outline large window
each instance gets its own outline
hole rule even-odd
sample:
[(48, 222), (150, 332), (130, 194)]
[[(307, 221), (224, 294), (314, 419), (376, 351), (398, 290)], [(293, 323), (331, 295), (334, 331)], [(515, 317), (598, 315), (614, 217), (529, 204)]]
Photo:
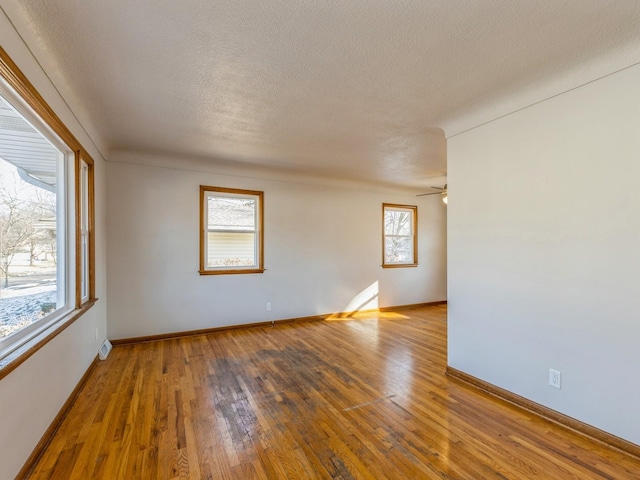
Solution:
[(417, 207), (413, 206), (389, 204), (383, 204), (383, 267), (410, 267), (417, 266)]
[(260, 273), (264, 272), (263, 263), (263, 192), (204, 186), (200, 186), (201, 222), (200, 249), (200, 274), (223, 274)]
[(5, 375), (7, 365), (23, 360), (39, 347), (32, 340), (42, 343), (53, 337), (57, 329), (71, 322), (89, 306), (94, 297), (93, 278), (93, 161), (4, 52), (0, 48), (0, 378)]
[(8, 337), (27, 334), (40, 320), (61, 310), (67, 305), (65, 286), (65, 240), (67, 223), (65, 204), (66, 157), (69, 153), (63, 145), (44, 136), (17, 109), (8, 98), (7, 92), (0, 92), (0, 269), (2, 276), (0, 283), (0, 342), (4, 343)]

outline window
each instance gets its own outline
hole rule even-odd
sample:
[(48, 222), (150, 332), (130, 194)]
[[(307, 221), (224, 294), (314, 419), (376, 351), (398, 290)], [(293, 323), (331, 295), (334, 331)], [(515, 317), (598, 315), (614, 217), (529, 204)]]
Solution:
[(93, 161), (2, 49), (0, 47), (0, 379), (54, 336), (59, 330), (73, 321), (92, 305), (94, 297), (93, 280)]
[(76, 275), (79, 280), (76, 293), (76, 305), (80, 306), (95, 296), (92, 265), (94, 248), (92, 230), (93, 232), (93, 204), (91, 200), (93, 196), (93, 161), (83, 158), (77, 152), (76, 157), (76, 187), (77, 193), (76, 197), (77, 215), (76, 238), (77, 257), (76, 266)]
[(383, 204), (383, 267), (412, 267), (417, 266), (417, 207), (413, 206), (389, 204)]
[(18, 103), (5, 91), (0, 91), (0, 266), (2, 277), (0, 284), (0, 345), (12, 343), (36, 328), (40, 321), (66, 311), (69, 304), (64, 281), (66, 277), (64, 256), (67, 219), (65, 194), (67, 172), (65, 159), (70, 152), (67, 147), (38, 131), (35, 119), (29, 119), (17, 109)]
[(201, 219), (200, 254), (200, 274), (223, 274), (260, 273), (264, 272), (263, 263), (263, 192), (204, 186), (200, 186)]

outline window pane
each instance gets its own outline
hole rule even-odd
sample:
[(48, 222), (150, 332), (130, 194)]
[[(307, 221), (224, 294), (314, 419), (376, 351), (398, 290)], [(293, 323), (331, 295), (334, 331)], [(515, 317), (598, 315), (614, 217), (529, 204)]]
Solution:
[(88, 244), (88, 235), (82, 233), (81, 238), (81, 280), (80, 278), (81, 286), (81, 299), (83, 300), (88, 298), (89, 294), (89, 275)]
[(207, 267), (239, 267), (256, 266), (255, 250), (256, 238), (256, 233), (230, 232), (209, 232), (208, 237), (208, 252)]
[(413, 252), (413, 237), (389, 237), (389, 236), (385, 238), (385, 263), (413, 263), (414, 259)]
[(80, 238), (81, 276), (80, 280), (81, 292), (81, 301), (88, 299), (89, 295), (89, 204), (89, 181), (88, 164), (82, 160), (80, 167)]
[(248, 198), (240, 198), (213, 196), (209, 196), (208, 201), (208, 217), (209, 229), (224, 230), (255, 230), (255, 218), (256, 200)]
[(401, 235), (412, 235), (412, 212), (407, 211), (385, 210), (385, 234), (390, 235), (390, 234)]
[(36, 130), (0, 95), (0, 324), (0, 339), (14, 334), (62, 306), (64, 297), (62, 285), (59, 292), (57, 279), (62, 268), (58, 266), (58, 232), (61, 227), (61, 218), (57, 215), (58, 164), (63, 154)]

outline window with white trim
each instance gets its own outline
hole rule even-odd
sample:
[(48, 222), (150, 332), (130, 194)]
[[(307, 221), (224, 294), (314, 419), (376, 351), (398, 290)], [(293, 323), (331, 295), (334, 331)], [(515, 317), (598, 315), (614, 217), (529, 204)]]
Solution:
[(207, 186), (200, 186), (201, 223), (200, 248), (200, 274), (225, 274), (260, 273), (264, 272), (263, 261), (263, 192)]
[(417, 266), (417, 206), (390, 204), (384, 203), (383, 208), (383, 267), (410, 267)]

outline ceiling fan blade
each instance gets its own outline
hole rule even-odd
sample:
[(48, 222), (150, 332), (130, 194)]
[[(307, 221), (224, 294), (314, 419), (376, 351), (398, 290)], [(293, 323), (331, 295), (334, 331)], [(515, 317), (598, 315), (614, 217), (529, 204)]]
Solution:
[(438, 195), (442, 195), (446, 192), (444, 191), (440, 192), (436, 192), (430, 193), (418, 194), (415, 196), (421, 196)]

